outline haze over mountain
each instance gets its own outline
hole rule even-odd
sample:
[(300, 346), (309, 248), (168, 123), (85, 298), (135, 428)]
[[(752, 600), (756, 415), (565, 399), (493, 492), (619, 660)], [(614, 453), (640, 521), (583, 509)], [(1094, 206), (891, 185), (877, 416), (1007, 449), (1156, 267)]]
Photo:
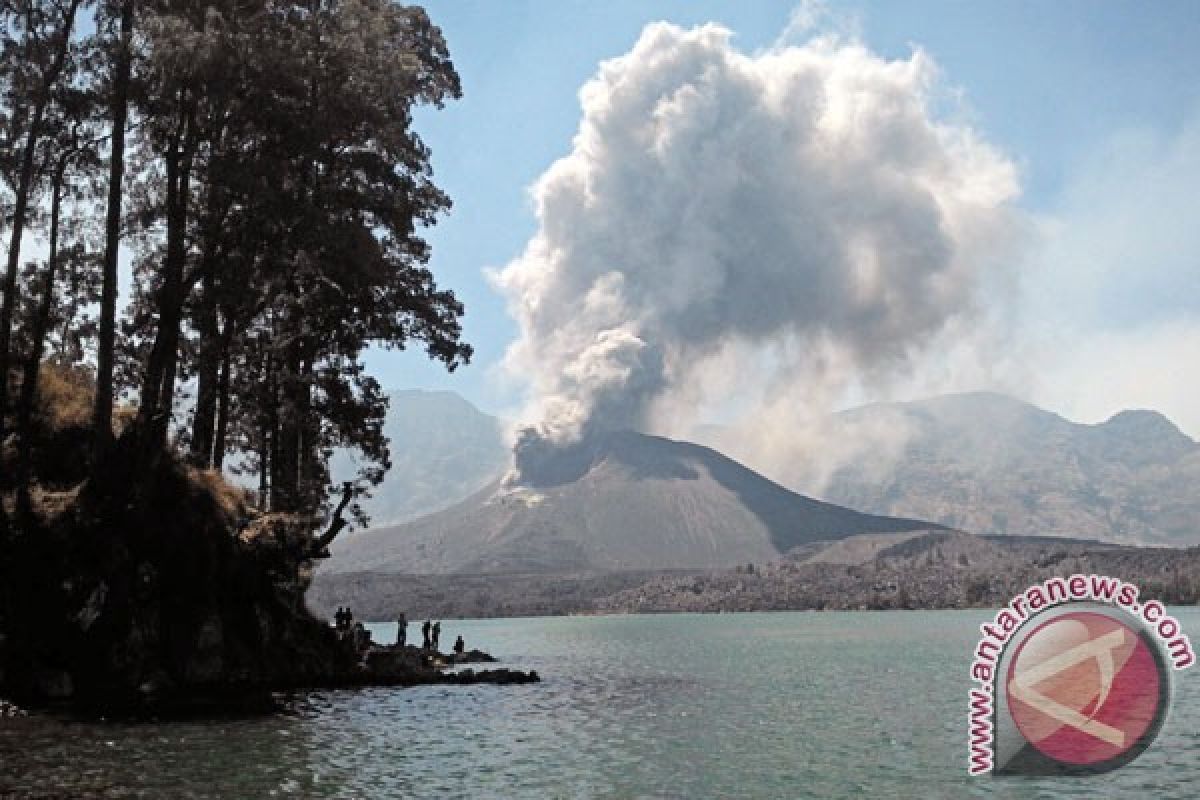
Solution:
[[(384, 430), (390, 441), (392, 465), (383, 482), (363, 504), (375, 526), (394, 524), (444, 508), (468, 496), (503, 472), (511, 459), (499, 420), (482, 412), (453, 391), (401, 390), (388, 393), (390, 403)], [(353, 464), (347, 453), (336, 453), (333, 464), (335, 480), (352, 472)]]
[[(941, 396), (916, 402), (874, 404), (831, 415), (822, 426), (822, 441), (836, 445), (839, 453), (823, 450), (810, 459), (797, 459), (777, 470), (748, 460), (733, 429), (709, 428), (700, 431), (699, 441), (753, 466), (788, 488), (871, 513), (926, 519), (976, 533), (1074, 536), (1112, 541), (1190, 545), (1200, 541), (1200, 447), (1158, 412), (1126, 411), (1099, 425), (1079, 424), (1010, 397), (990, 392)], [(511, 459), (500, 433), (501, 424), (451, 392), (396, 392), (387, 428), (393, 439), (393, 469), (378, 492), (376, 525), (412, 518), (421, 513), (446, 507), (500, 478)]]
[(975, 533), (1062, 536), (1127, 543), (1200, 545), (1200, 445), (1155, 411), (1122, 411), (1100, 425), (1079, 424), (1001, 394), (974, 393), (944, 396), (918, 402), (872, 405), (833, 415), (826, 433), (833, 438), (850, 436), (853, 430), (880, 430), (885, 422), (901, 443), (875, 449), (875, 455), (849, 461), (833, 472), (821, 496), (828, 500), (877, 513), (916, 516)]
[(795, 494), (707, 447), (630, 432), (598, 434), (540, 467), (536, 485), (509, 486), (498, 481), (449, 509), (396, 527), (372, 530), (337, 541), (325, 572), (375, 571), (423, 574), (538, 573), (716, 568), (774, 560), (801, 544), (865, 533), (921, 530), (939, 527), (921, 521), (868, 515)]

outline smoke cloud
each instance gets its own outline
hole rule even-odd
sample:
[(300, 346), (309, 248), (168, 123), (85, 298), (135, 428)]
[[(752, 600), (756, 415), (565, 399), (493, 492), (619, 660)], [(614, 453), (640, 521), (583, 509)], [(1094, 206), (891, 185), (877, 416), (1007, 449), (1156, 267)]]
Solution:
[(539, 228), (520, 256), (491, 277), (509, 301), (521, 333), (506, 355), (505, 368), (531, 382), (531, 399), (519, 445), (542, 452), (606, 430), (678, 431), (695, 422), (702, 410), (771, 415), (792, 406), (826, 405), (846, 387), (871, 385), (900, 374), (929, 342), (953, 327), (968, 330), (987, 290), (1005, 270), (1016, 221), (1011, 203), (1019, 192), (1015, 166), (967, 125), (934, 113), (946, 98), (933, 60), (918, 50), (905, 60), (884, 60), (856, 41), (829, 36), (752, 55), (734, 49), (729, 31), (711, 24), (689, 30), (661, 22), (647, 27), (629, 54), (605, 62), (581, 91), (582, 119), (570, 154), (553, 164), (532, 187)]

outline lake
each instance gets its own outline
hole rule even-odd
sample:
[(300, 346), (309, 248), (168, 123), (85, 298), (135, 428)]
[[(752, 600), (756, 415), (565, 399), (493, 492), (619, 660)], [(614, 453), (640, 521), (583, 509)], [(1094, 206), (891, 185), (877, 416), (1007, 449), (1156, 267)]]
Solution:
[[(477, 797), (481, 798), (930, 797), (1060, 798), (1106, 796), (1194, 798), (1200, 781), (1200, 668), (1177, 674), (1174, 705), (1164, 729), (1149, 751), (1121, 770), (1089, 779), (971, 779), (966, 774), (965, 714), (969, 663), (986, 610), (575, 617), (443, 622), (443, 649), (461, 633), (469, 646), (492, 652), (509, 667), (538, 670), (544, 683), (527, 686), (474, 686), (317, 692), (296, 697), (285, 713), (247, 718), (163, 723), (101, 723), (45, 719), (0, 720), (0, 795), (24, 789), (35, 796), (224, 798), (295, 797), (332, 798)], [(1200, 637), (1200, 610), (1175, 610), (1187, 634)], [(377, 640), (393, 641), (395, 625), (372, 625)]]

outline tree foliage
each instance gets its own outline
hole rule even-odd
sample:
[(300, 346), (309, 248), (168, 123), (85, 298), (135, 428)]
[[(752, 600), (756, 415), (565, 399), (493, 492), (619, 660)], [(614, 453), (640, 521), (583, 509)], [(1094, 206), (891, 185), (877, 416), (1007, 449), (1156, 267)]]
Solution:
[[(314, 514), (345, 488), (329, 486), (328, 456), (336, 448), (356, 448), (363, 456), (356, 489), (379, 483), (390, 462), (382, 427), (387, 398), (363, 364), (367, 348), (421, 346), (451, 371), (472, 355), (461, 337), (462, 304), (434, 281), (423, 231), (451, 206), (432, 178), (429, 150), (411, 126), (417, 105), (439, 106), (461, 93), (442, 34), (422, 9), (378, 0), (210, 0), (104, 0), (94, 7), (79, 0), (5, 0), (0, 57), (0, 160), (9, 247), (3, 308), (17, 335), (0, 330), (0, 363), (16, 385), (28, 386), (44, 357), (97, 365), (94, 459), (110, 445), (113, 398), (124, 397), (137, 405), (136, 421), (127, 433), (146, 456), (175, 445), (199, 468), (231, 469), (256, 476), (264, 507)], [(19, 253), (23, 223), (50, 247), (21, 280)], [(134, 281), (124, 313), (118, 314), (118, 247), (131, 255)], [(15, 419), (19, 441), (27, 429), (0, 390), (0, 426)]]

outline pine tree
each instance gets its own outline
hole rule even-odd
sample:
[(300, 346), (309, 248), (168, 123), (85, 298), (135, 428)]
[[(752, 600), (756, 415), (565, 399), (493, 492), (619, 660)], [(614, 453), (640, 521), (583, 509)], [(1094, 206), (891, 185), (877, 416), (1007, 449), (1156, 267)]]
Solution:
[(6, 266), (3, 277), (3, 298), (0, 302), (0, 442), (4, 442), (11, 368), (14, 361), (12, 349), (13, 316), (17, 303), (17, 281), (25, 229), (38, 186), (36, 170), (38, 153), (46, 134), (47, 112), (71, 60), (73, 35), (82, 0), (48, 1), (24, 0), (16, 4), (0, 6), (0, 17), (6, 34), (0, 56), (5, 65), (6, 84), (4, 103), (11, 113), (10, 126), (18, 149), (13, 160), (16, 166), (13, 185), (13, 207)]
[[(63, 86), (58, 91), (47, 126), (52, 132), (48, 139), (42, 169), (49, 177), (48, 253), (44, 267), (35, 273), (29, 297), (36, 298), (27, 319), (27, 353), (23, 368), (16, 427), (18, 438), (17, 483), (22, 508), (27, 511), (32, 440), (31, 422), (42, 362), (51, 329), (55, 322), (56, 293), (64, 263), (70, 264), (74, 278), (79, 268), (87, 269), (89, 260), (83, 238), (87, 222), (64, 220), (64, 204), (74, 197), (87, 195), (86, 181), (99, 165), (94, 153), (98, 139), (92, 93), (77, 86)], [(59, 314), (65, 345), (71, 336), (71, 329), (80, 304), (94, 299), (82, 288), (88, 283), (75, 283), (73, 296), (67, 303), (71, 315)], [(63, 246), (63, 239), (74, 239)]]
[(93, 423), (93, 463), (98, 468), (103, 462), (101, 457), (111, 443), (114, 390), (113, 372), (116, 341), (116, 307), (125, 159), (125, 143), (132, 67), (135, 0), (111, 0), (102, 5), (101, 21), (108, 23), (107, 50), (111, 82), (107, 89), (111, 138), (109, 153), (109, 170), (99, 327), (96, 358), (97, 368)]
[[(17, 472), (24, 487), (30, 476), (30, 422), (42, 363), (50, 353), (71, 363), (96, 362), (91, 461), (97, 478), (112, 447), (114, 399), (124, 392), (138, 404), (137, 418), (126, 434), (143, 470), (178, 440), (192, 465), (257, 472), (264, 507), (314, 515), (380, 481), (390, 462), (383, 428), (387, 396), (363, 363), (367, 349), (418, 346), (452, 371), (472, 355), (461, 335), (462, 304), (434, 281), (423, 231), (451, 206), (432, 178), (428, 149), (411, 127), (415, 106), (441, 104), (461, 91), (444, 39), (423, 10), (379, 0), (214, 0), (107, 0), (93, 8), (81, 0), (27, 0), (0, 10), (4, 22), (0, 53), (0, 171), (11, 190), (11, 224), (0, 322), (0, 375), (19, 377)], [(330, 486), (328, 458), (336, 448), (356, 448), (361, 466), (352, 488)], [(32, 225), (50, 242), (49, 258), (21, 272), (21, 240)], [(134, 285), (126, 310), (118, 314), (117, 273), (122, 247), (133, 255)], [(8, 407), (7, 380), (0, 380), (0, 410)], [(98, 300), (98, 321), (87, 311)]]

